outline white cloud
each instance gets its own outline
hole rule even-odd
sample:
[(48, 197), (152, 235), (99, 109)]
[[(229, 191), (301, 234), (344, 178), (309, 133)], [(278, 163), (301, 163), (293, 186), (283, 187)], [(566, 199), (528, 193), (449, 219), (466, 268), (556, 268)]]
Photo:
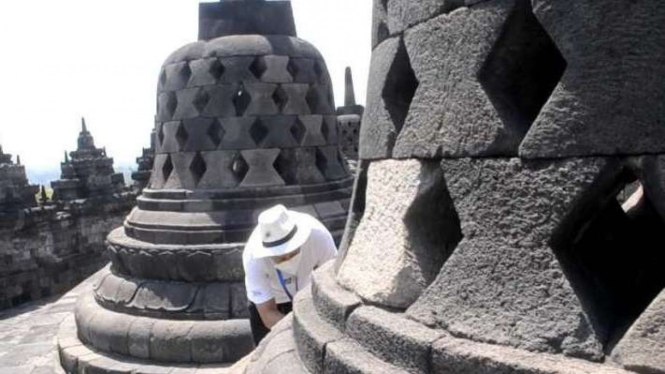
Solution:
[[(123, 0), (113, 1), (91, 0), (60, 0), (0, 1), (0, 41), (3, 51), (0, 61), (0, 107), (3, 111), (0, 121), (0, 143), (6, 152), (19, 154), (29, 171), (58, 167), (64, 150), (74, 150), (81, 116), (85, 116), (98, 146), (106, 146), (108, 154), (115, 158), (116, 164), (132, 164), (143, 146), (147, 146), (155, 112), (155, 90), (161, 63), (173, 50), (197, 38), (198, 0)], [(353, 67), (358, 102), (364, 102), (370, 55), (371, 2), (355, 0), (292, 0), (299, 36), (317, 46), (325, 57), (333, 79), (337, 104), (343, 103), (344, 67)]]

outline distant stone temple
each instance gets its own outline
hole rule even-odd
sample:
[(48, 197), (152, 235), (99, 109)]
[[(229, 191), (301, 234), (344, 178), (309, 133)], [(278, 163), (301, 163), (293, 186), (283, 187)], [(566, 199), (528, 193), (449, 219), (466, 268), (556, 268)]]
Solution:
[(0, 217), (11, 219), (13, 218), (17, 210), (34, 207), (36, 204), (36, 195), (39, 191), (39, 186), (29, 184), (24, 167), (20, 164), (20, 160), (17, 156), (17, 163), (12, 162), (12, 154), (5, 154), (0, 145)]
[(114, 172), (112, 158), (107, 157), (105, 149), (96, 148), (92, 137), (83, 118), (81, 131), (78, 138), (78, 145), (77, 150), (65, 155), (65, 159), (61, 166), (62, 173), (60, 180), (51, 182), (53, 193), (53, 199), (57, 201), (68, 201), (106, 196), (122, 192), (126, 189), (123, 174)]
[(65, 292), (103, 267), (107, 260), (103, 255), (105, 238), (111, 229), (119, 225), (134, 205), (135, 195), (125, 189), (122, 183), (122, 175), (113, 174), (112, 160), (106, 157), (103, 150), (95, 149), (92, 138), (84, 127), (79, 140), (79, 149), (71, 154), (62, 165), (63, 180), (54, 182), (57, 205), (50, 199), (44, 187), (29, 184), (25, 170), (18, 158), (16, 164), (12, 163), (11, 156), (0, 151), (0, 260), (0, 310), (17, 306), (26, 302)]
[(152, 169), (154, 165), (155, 151), (156, 133), (153, 128), (150, 137), (150, 148), (144, 148), (141, 156), (136, 159), (138, 170), (132, 173), (131, 177), (134, 182), (133, 188), (139, 195), (149, 183)]
[(344, 231), (353, 181), (341, 152), (331, 82), (324, 60), (314, 46), (296, 37), (291, 3), (287, 1), (227, 1), (200, 4), (199, 40), (174, 52), (165, 62), (159, 78), (155, 155), (150, 181), (122, 226), (107, 237), (111, 265), (103, 274), (99, 285), (82, 296), (75, 313), (62, 327), (58, 337), (62, 368), (71, 373), (170, 372), (172, 367), (191, 372), (201, 366), (212, 373), (241, 358), (254, 349), (247, 313), (247, 303), (243, 280), (242, 251), (261, 211), (278, 203), (319, 218), (339, 240)]
[[(340, 257), (314, 274), (312, 287), (297, 294), (293, 314), (277, 325), (249, 359), (244, 373), (519, 373), (523, 374), (606, 373), (665, 373), (665, 130), (665, 32), (665, 8), (660, 1), (522, 0), (467, 1), (375, 0), (372, 63), (360, 142), (360, 167)], [(637, 181), (642, 185), (622, 205), (622, 192)]]
[(356, 161), (358, 157), (360, 129), (362, 117), (364, 112), (364, 107), (360, 105), (356, 104), (355, 93), (351, 68), (347, 67), (345, 73), (345, 105), (336, 109), (337, 117), (339, 125), (340, 138), (340, 142), (344, 156), (350, 160)]

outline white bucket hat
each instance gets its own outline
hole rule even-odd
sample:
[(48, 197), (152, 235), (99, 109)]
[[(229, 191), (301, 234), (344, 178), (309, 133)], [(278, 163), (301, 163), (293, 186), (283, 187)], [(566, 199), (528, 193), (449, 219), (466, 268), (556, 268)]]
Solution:
[(296, 250), (306, 242), (310, 235), (311, 229), (304, 214), (288, 210), (282, 205), (278, 205), (261, 213), (258, 218), (258, 224), (250, 236), (247, 245), (255, 258), (262, 258), (280, 256), (287, 254)]

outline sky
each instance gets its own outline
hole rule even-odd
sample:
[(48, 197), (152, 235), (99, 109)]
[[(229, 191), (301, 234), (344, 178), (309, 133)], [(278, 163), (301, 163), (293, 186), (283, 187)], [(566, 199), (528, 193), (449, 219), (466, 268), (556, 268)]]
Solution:
[[(168, 55), (181, 46), (196, 40), (198, 31), (198, 0), (28, 0), (30, 1), (0, 1), (0, 45), (4, 51), (0, 56), (0, 108), (3, 112), (0, 121), (0, 143), (6, 153), (19, 154), (33, 183), (39, 181), (45, 170), (58, 171), (65, 150), (75, 150), (77, 137), (80, 130), (80, 118), (84, 117), (98, 147), (106, 146), (108, 156), (114, 158), (117, 168), (135, 167), (135, 159), (149, 143), (149, 135), (154, 124), (156, 87), (161, 65)], [(316, 46), (325, 58), (332, 77), (337, 105), (343, 105), (345, 66), (353, 68), (357, 102), (364, 105), (371, 50), (371, 0), (292, 0), (298, 36)]]

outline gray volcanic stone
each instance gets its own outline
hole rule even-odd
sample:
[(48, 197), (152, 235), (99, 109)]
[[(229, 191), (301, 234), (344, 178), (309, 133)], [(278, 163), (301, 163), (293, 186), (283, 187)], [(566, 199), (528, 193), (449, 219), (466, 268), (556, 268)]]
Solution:
[(350, 339), (345, 339), (339, 341), (330, 343), (327, 348), (324, 365), (324, 369), (323, 373), (328, 374), (406, 374), (409, 372), (379, 359), (364, 349), (361, 345)]
[(295, 36), (296, 32), (291, 3), (287, 1), (268, 2), (264, 1), (223, 1), (214, 3), (199, 3), (199, 40), (210, 40), (221, 36), (242, 34), (291, 35)]
[(340, 339), (344, 336), (340, 331), (320, 318), (316, 311), (311, 294), (311, 289), (307, 289), (300, 292), (294, 301), (294, 311), (293, 334), (295, 339), (299, 357), (307, 369), (314, 373), (318, 373), (323, 372), (323, 359), (325, 355), (326, 346), (332, 342)]
[(402, 0), (391, 0), (387, 2), (388, 27), (391, 34), (397, 34), (402, 32), (409, 27), (427, 20), (443, 13), (447, 13), (459, 7), (464, 6), (465, 0), (424, 0), (420, 1)]
[(398, 158), (419, 157), (456, 157), (502, 155), (514, 155), (525, 132), (509, 123), (504, 123), (478, 78), (479, 74), (501, 34), (505, 24), (514, 7), (524, 3), (513, 0), (500, 0), (480, 4), (471, 8), (464, 8), (447, 15), (442, 15), (410, 29), (405, 33), (404, 42), (419, 85), (406, 116), (403, 130), (398, 136), (393, 155)]
[(412, 373), (428, 373), (431, 345), (442, 336), (443, 332), (430, 329), (401, 315), (390, 313), (374, 307), (360, 307), (353, 312), (346, 323), (346, 333), (360, 343), (366, 350), (370, 351), (385, 361), (405, 369)]
[(583, 360), (566, 358), (560, 355), (555, 355), (540, 353), (535, 353), (513, 348), (473, 342), (463, 339), (457, 339), (449, 336), (445, 336), (433, 345), (432, 356), (432, 372), (444, 374), (556, 374), (583, 373), (614, 374), (628, 374), (629, 372), (611, 366), (588, 362)]
[[(392, 120), (384, 102), (382, 95), (388, 80), (391, 67), (397, 57), (400, 46), (400, 38), (391, 38), (382, 43), (373, 51), (367, 93), (367, 104), (363, 119), (364, 126), (361, 125), (359, 158), (363, 159), (378, 158), (390, 158), (398, 130)], [(379, 4), (381, 0), (375, 0), (375, 4)]]
[(443, 327), (454, 335), (466, 337), (473, 340), (513, 346), (533, 351), (558, 353), (595, 360), (603, 358), (602, 346), (585, 310), (572, 288), (550, 246), (555, 231), (563, 220), (575, 213), (579, 201), (606, 172), (614, 170), (615, 166), (606, 159), (586, 158), (549, 162), (522, 162), (518, 159), (485, 159), (445, 160), (441, 163), (449, 191), (459, 215), (463, 237), (434, 282), (408, 311), (409, 316), (430, 326)]
[(386, 2), (385, 0), (373, 0), (372, 33), (372, 48), (375, 48), (387, 38), (388, 38), (389, 34), (388, 24)]
[(521, 158), (543, 158), (602, 155), (655, 153), (665, 151), (665, 127), (662, 122), (665, 112), (662, 99), (665, 95), (665, 86), (656, 78), (665, 75), (665, 66), (662, 62), (665, 55), (665, 33), (661, 26), (665, 21), (665, 11), (659, 2), (643, 1), (627, 4), (620, 0), (599, 2), (584, 0), (569, 4), (554, 0), (534, 0), (533, 5), (535, 14), (554, 41), (568, 63), (566, 71), (556, 89), (536, 120), (520, 148)]
[(642, 314), (619, 342), (612, 352), (611, 356), (613, 360), (621, 364), (624, 368), (638, 372), (649, 373), (660, 373), (665, 372), (665, 291), (662, 291), (660, 294)]
[(335, 267), (334, 261), (330, 261), (312, 274), (312, 294), (317, 313), (325, 320), (335, 326), (339, 331), (345, 331), (345, 324), (347, 319), (354, 309), (361, 305), (361, 300), (354, 294), (345, 290), (337, 284), (334, 273)]
[(366, 207), (362, 220), (356, 231), (337, 277), (341, 285), (357, 293), (360, 297), (373, 303), (396, 308), (408, 308), (435, 277), (459, 237), (459, 225), (447, 193), (442, 171), (437, 162), (410, 160), (384, 160), (372, 163), (369, 167)]

